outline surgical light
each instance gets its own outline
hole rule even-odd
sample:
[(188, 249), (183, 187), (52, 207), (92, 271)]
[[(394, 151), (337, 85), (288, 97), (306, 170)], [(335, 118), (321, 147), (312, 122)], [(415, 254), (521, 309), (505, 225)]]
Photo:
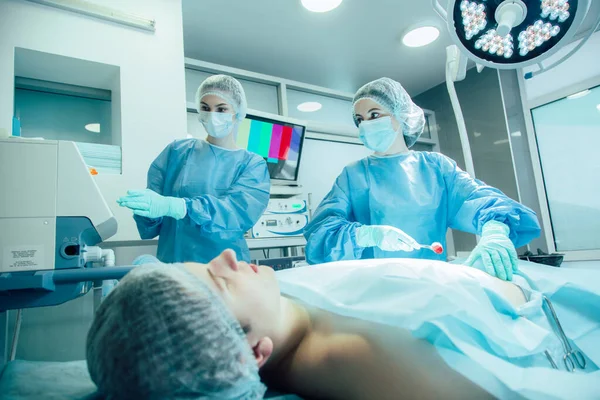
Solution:
[(322, 108), (322, 104), (318, 102), (306, 102), (299, 104), (297, 107), (298, 110), (302, 112), (315, 112), (321, 109)]
[[(517, 69), (537, 65), (537, 70), (531, 70), (525, 74), (525, 78), (529, 79), (558, 65), (579, 50), (600, 26), (599, 0), (445, 0), (448, 7), (443, 7), (438, 0), (432, 0), (432, 5), (437, 14), (445, 21), (454, 44), (446, 48), (446, 83), (456, 119), (467, 172), (475, 178), (474, 166), (464, 117), (456, 91), (455, 82), (465, 80), (468, 58), (476, 62), (478, 72), (485, 67), (500, 69)], [(573, 40), (576, 34), (582, 37), (578, 44), (547, 65), (541, 63)], [(509, 143), (508, 138), (493, 142), (497, 145)], [(585, 30), (580, 29), (589, 22), (590, 29)]]
[[(591, 11), (596, 0), (449, 0), (446, 8), (441, 5), (439, 0), (431, 0), (435, 11), (446, 21), (450, 35), (463, 54), (475, 61), (479, 65), (501, 69), (516, 69), (538, 64), (541, 71), (551, 68), (542, 66), (541, 62), (549, 57), (562, 47), (572, 41), (577, 33), (582, 34), (584, 43), (600, 24), (597, 10)], [(582, 25), (592, 26), (589, 31), (579, 32)], [(570, 53), (556, 62), (552, 66), (567, 58)], [(593, 24), (583, 24), (593, 18)], [(528, 79), (539, 72), (527, 75)]]
[(569, 10), (570, 6), (568, 0), (542, 0), (542, 18), (549, 18), (553, 20), (559, 19), (559, 22), (563, 22), (567, 20), (570, 16)]
[(475, 48), (480, 49), (492, 55), (504, 56), (506, 58), (512, 57), (514, 50), (514, 48), (512, 36), (508, 35), (503, 37), (498, 34), (496, 30), (492, 29), (478, 39), (475, 44)]
[(308, 10), (314, 12), (320, 12), (318, 13), (328, 12), (338, 7), (342, 2), (342, 0), (301, 0), (302, 5)]
[(470, 39), (477, 34), (487, 26), (487, 22), (485, 10), (485, 5), (465, 0), (461, 2), (460, 6), (463, 26), (464, 24), (466, 36)]
[(425, 26), (414, 29), (410, 31), (404, 35), (402, 40), (403, 44), (409, 47), (420, 47), (425, 46), (435, 41), (439, 36), (440, 32), (436, 27), (430, 26)]

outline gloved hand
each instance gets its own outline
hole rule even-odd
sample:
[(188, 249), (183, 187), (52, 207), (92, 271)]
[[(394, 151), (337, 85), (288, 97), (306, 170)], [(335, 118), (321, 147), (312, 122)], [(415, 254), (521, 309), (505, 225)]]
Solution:
[(399, 229), (391, 226), (377, 225), (370, 226), (366, 225), (358, 228), (356, 234), (357, 240), (357, 244), (362, 247), (371, 247), (376, 246), (385, 251), (413, 251), (419, 247), (418, 243), (411, 237)]
[(127, 192), (128, 195), (118, 199), (117, 202), (120, 206), (129, 208), (133, 210), (134, 214), (145, 217), (153, 218), (157, 218), (165, 216), (173, 218), (178, 220), (184, 218), (187, 212), (187, 207), (184, 199), (180, 198), (162, 196), (148, 188), (143, 190), (131, 190)]
[(481, 239), (466, 261), (464, 265), (478, 268), (493, 276), (506, 281), (512, 281), (513, 273), (518, 271), (518, 259), (515, 247), (509, 237), (510, 228), (503, 223), (496, 221), (489, 221), (483, 225)]

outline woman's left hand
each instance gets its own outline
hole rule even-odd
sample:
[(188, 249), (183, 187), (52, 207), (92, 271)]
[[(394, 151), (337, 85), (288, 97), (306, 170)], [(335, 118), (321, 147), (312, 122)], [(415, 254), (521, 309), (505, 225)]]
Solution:
[(502, 223), (497, 221), (489, 221), (482, 227), (482, 236), (480, 241), (466, 261), (464, 265), (473, 267), (484, 270), (487, 273), (500, 279), (507, 281), (512, 281), (513, 273), (518, 271), (518, 259), (516, 250), (512, 242), (509, 238), (509, 227)]

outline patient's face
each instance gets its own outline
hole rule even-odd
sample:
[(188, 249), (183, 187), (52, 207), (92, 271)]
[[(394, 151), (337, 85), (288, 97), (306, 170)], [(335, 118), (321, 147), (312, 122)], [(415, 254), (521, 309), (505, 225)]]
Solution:
[(280, 293), (274, 270), (268, 267), (251, 265), (245, 262), (238, 262), (233, 250), (227, 250), (207, 264), (192, 264), (186, 265), (190, 270), (202, 279), (219, 294), (238, 320), (246, 333), (251, 346), (254, 347), (261, 338), (270, 335), (274, 326), (278, 323), (280, 316)]

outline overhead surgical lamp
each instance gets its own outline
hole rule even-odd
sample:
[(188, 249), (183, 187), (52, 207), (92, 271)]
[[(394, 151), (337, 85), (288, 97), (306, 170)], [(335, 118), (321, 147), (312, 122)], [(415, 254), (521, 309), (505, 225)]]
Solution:
[[(447, 24), (450, 35), (455, 44), (447, 47), (446, 82), (457, 121), (467, 170), (475, 178), (472, 158), (464, 119), (456, 93), (454, 82), (465, 79), (468, 58), (475, 62), (479, 71), (485, 67), (500, 69), (519, 69), (537, 64), (538, 70), (525, 73), (525, 78), (529, 79), (558, 65), (580, 49), (600, 26), (600, 11), (596, 16), (591, 10), (596, 0), (448, 0), (446, 9), (441, 5), (439, 0), (432, 0), (433, 9)], [(576, 34), (582, 35), (582, 39), (573, 49), (546, 67), (541, 63), (574, 39)], [(592, 27), (586, 32), (580, 30), (584, 23), (593, 18)]]
[[(539, 64), (540, 70), (526, 75), (527, 79), (553, 67), (566, 59), (587, 41), (600, 24), (600, 15), (593, 16), (591, 10), (593, 0), (449, 0), (445, 10), (438, 0), (432, 0), (434, 9), (447, 23), (449, 32), (454, 42), (465, 55), (480, 65), (500, 69), (513, 69), (526, 67), (535, 64)], [(547, 68), (540, 63), (572, 41), (577, 33), (585, 35), (583, 39), (577, 47)], [(581, 32), (582, 24), (591, 18), (594, 20), (588, 32)]]

